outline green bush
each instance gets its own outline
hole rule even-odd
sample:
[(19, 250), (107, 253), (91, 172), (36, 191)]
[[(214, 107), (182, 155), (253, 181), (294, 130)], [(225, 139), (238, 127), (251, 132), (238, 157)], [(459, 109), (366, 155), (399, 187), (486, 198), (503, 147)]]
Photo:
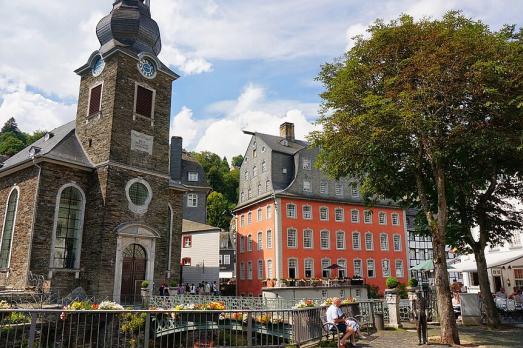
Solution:
[(415, 278), (411, 278), (408, 282), (408, 286), (411, 287), (417, 287), (418, 285), (418, 280)]
[(173, 288), (178, 286), (177, 282), (174, 280), (170, 282), (170, 287), (174, 287)]
[(406, 285), (400, 283), (397, 288), (399, 294), (401, 299), (408, 299), (408, 293), (406, 287)]
[(399, 284), (398, 280), (394, 277), (388, 277), (386, 281), (386, 285), (388, 289), (396, 289), (399, 285)]
[(142, 289), (149, 288), (150, 282), (146, 280), (144, 280), (143, 282), (142, 280), (141, 287)]
[(380, 298), (379, 289), (378, 287), (371, 285), (367, 285), (368, 294), (368, 298), (371, 299), (378, 299)]

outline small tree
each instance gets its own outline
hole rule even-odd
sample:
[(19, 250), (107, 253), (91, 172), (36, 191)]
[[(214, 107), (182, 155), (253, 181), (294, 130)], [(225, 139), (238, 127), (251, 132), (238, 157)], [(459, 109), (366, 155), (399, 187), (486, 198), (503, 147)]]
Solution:
[(20, 134), (21, 132), (18, 127), (16, 120), (15, 120), (13, 116), (6, 121), (4, 125), (0, 131), (0, 133), (6, 133), (10, 132), (16, 134)]

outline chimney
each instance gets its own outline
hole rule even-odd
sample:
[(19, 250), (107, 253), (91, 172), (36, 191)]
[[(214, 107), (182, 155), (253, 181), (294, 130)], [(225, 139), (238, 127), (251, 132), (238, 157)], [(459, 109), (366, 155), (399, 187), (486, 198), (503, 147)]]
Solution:
[(170, 152), (170, 173), (171, 179), (177, 181), (181, 181), (182, 172), (181, 174), (182, 166), (182, 152), (183, 138), (176, 136), (171, 137)]
[(294, 141), (295, 139), (294, 124), (289, 122), (286, 122), (280, 125), (280, 136), (290, 141)]

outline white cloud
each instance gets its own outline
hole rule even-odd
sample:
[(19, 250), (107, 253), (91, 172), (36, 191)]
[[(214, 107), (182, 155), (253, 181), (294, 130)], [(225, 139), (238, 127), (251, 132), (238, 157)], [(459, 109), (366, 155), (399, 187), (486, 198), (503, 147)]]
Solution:
[(318, 105), (311, 103), (302, 103), (292, 100), (283, 100), (269, 101), (266, 97), (266, 90), (262, 87), (251, 84), (245, 88), (237, 99), (219, 102), (210, 106), (209, 110), (220, 113), (220, 118), (208, 120), (198, 120), (194, 119), (192, 112), (189, 108), (185, 107), (176, 115), (173, 121), (172, 134), (184, 137), (184, 145), (191, 150), (201, 151), (208, 150), (231, 159), (234, 155), (243, 154), (250, 138), (241, 131), (248, 130), (271, 134), (278, 134), (280, 124), (287, 121), (295, 124), (297, 138), (304, 139), (315, 127), (311, 120), (315, 119)]
[(350, 50), (354, 45), (355, 43), (355, 38), (358, 36), (362, 36), (365, 38), (369, 36), (369, 33), (366, 31), (369, 26), (369, 24), (365, 25), (360, 23), (350, 25), (346, 32), (347, 38), (347, 45), (346, 50)]

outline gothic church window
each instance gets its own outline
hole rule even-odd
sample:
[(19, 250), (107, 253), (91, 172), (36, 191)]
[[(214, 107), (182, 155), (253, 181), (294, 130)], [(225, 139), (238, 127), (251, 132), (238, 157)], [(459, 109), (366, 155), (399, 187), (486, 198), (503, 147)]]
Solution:
[(2, 238), (0, 242), (0, 269), (5, 269), (9, 268), (10, 262), (11, 251), (11, 247), (15, 225), (19, 192), (17, 188), (12, 190), (8, 200), (4, 221), (4, 224), (2, 234)]

